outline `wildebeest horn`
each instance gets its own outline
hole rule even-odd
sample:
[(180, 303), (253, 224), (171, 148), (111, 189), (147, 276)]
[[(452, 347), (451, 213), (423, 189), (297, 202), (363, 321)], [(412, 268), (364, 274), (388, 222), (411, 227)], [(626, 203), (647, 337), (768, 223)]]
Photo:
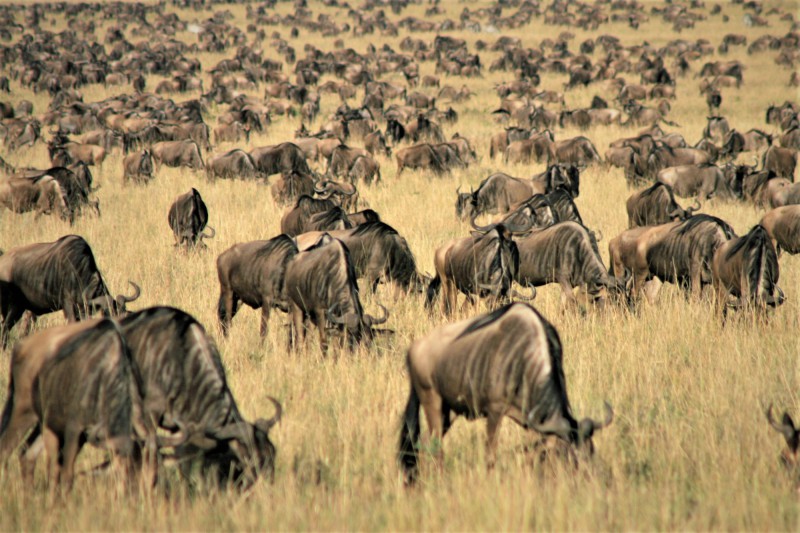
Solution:
[(696, 198), (694, 204), (690, 207), (686, 209), (687, 212), (692, 213), (701, 209), (702, 206), (700, 201), (699, 198)]
[(134, 301), (140, 297), (141, 293), (141, 288), (135, 283), (129, 280), (129, 284), (133, 287), (134, 291), (133, 295), (129, 296), (122, 295), (118, 295), (118, 300), (122, 303), (129, 303)]
[[(330, 186), (330, 182), (328, 181), (322, 181), (322, 182), (314, 184), (314, 191), (319, 194), (323, 194), (323, 193), (327, 192)], [(319, 188), (317, 187), (321, 184), (319, 183), (323, 184), (323, 188)]]
[(458, 196), (460, 193), (461, 186), (460, 184), (457, 188), (456, 192)]
[(216, 233), (215, 229), (211, 226), (207, 226), (207, 229), (211, 231), (210, 235), (204, 232), (201, 234), (201, 238), (208, 238), (210, 239), (215, 237)]
[(794, 438), (795, 433), (797, 431), (791, 418), (786, 411), (784, 412), (782, 420), (779, 424), (773, 417), (772, 412), (772, 405), (771, 403), (766, 412), (767, 420), (774, 429), (782, 434), (787, 441), (787, 442)]
[(353, 196), (357, 191), (354, 186), (351, 191), (352, 192), (347, 192), (342, 188), (340, 188), (340, 193), (345, 195), (348, 196)]
[(260, 430), (266, 433), (275, 425), (281, 420), (282, 414), (282, 406), (278, 400), (273, 397), (269, 396), (267, 398), (274, 404), (276, 411), (275, 415), (271, 418), (267, 420), (260, 418), (255, 421), (254, 425)]
[(470, 224), (472, 228), (478, 231), (483, 232), (487, 232), (492, 230), (495, 226), (495, 224), (491, 224), (487, 226), (478, 226), (475, 221), (478, 215), (474, 212), (470, 218)]
[(603, 240), (604, 236), (601, 230), (596, 230), (595, 233), (595, 240), (599, 242)]
[(516, 225), (512, 225), (504, 222), (504, 225), (508, 231), (509, 231), (513, 234), (521, 234), (526, 233), (531, 230), (534, 224), (532, 219), (528, 218), (525, 224)]
[(537, 295), (537, 291), (535, 287), (531, 286), (531, 292), (530, 296), (526, 296), (513, 289), (510, 294), (514, 297), (524, 301), (531, 301), (535, 299)]
[(384, 323), (388, 320), (389, 314), (388, 310), (383, 305), (379, 304), (378, 305), (382, 310), (383, 317), (379, 318), (376, 318), (370, 315), (365, 315), (364, 319), (367, 327), (371, 327), (375, 325), (379, 325)]

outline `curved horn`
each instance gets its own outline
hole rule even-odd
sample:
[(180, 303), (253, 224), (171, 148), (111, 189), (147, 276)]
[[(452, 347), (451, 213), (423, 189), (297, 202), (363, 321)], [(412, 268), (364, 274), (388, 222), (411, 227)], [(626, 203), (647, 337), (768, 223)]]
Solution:
[(521, 234), (526, 233), (531, 230), (534, 225), (533, 219), (528, 218), (524, 224), (517, 225), (513, 225), (505, 223), (504, 222), (504, 226), (513, 234)]
[(792, 420), (785, 411), (783, 420), (780, 424), (773, 418), (772, 411), (772, 405), (771, 403), (766, 412), (767, 419), (771, 426), (777, 431), (782, 434), (787, 441), (793, 438), (796, 431), (794, 427), (788, 423)]
[(371, 327), (375, 325), (379, 325), (384, 323), (388, 320), (389, 314), (388, 310), (382, 305), (378, 304), (382, 311), (383, 316), (380, 318), (376, 318), (370, 315), (366, 315), (364, 318), (367, 327)]
[[(330, 187), (330, 182), (328, 181), (323, 181), (314, 184), (314, 191), (319, 194), (323, 194), (327, 192)], [(322, 186), (323, 185), (322, 189), (318, 188), (321, 182)]]
[(351, 185), (350, 185), (352, 189), (351, 192), (347, 192), (343, 189), (345, 188), (340, 187), (338, 192), (347, 196), (353, 196), (357, 191), (355, 187)]
[(238, 440), (242, 442), (250, 442), (252, 439), (252, 427), (249, 423), (243, 422), (236, 422), (226, 425), (214, 432), (213, 436), (219, 440)]
[(604, 236), (601, 230), (599, 230), (599, 229), (595, 231), (595, 237), (596, 241), (600, 242), (603, 240)]
[(457, 188), (456, 192), (458, 196), (460, 193), (461, 186), (460, 184)]
[(216, 233), (215, 229), (211, 226), (207, 226), (207, 229), (211, 231), (210, 235), (204, 232), (199, 236), (202, 238), (206, 238), (210, 239), (215, 237)]
[(535, 287), (531, 286), (531, 292), (530, 296), (526, 296), (513, 289), (510, 294), (514, 297), (524, 301), (531, 301), (535, 299), (537, 295), (537, 291)]
[(483, 232), (487, 232), (492, 230), (495, 226), (495, 224), (491, 224), (487, 226), (479, 226), (474, 222), (478, 215), (474, 212), (470, 218), (470, 224), (472, 228), (478, 231)]
[(604, 401), (605, 417), (603, 422), (599, 423), (593, 420), (593, 426), (595, 431), (600, 430), (606, 427), (611, 424), (614, 418), (614, 413), (613, 409), (610, 404), (606, 401)]
[(266, 433), (275, 425), (281, 420), (282, 416), (282, 406), (280, 402), (272, 396), (266, 397), (274, 404), (276, 411), (275, 415), (268, 420), (262, 419), (257, 419), (254, 425), (260, 430)]
[(133, 287), (134, 291), (133, 295), (130, 296), (120, 295), (117, 297), (124, 303), (128, 303), (132, 302), (136, 300), (140, 297), (141, 293), (141, 288), (135, 283), (129, 280), (129, 284)]

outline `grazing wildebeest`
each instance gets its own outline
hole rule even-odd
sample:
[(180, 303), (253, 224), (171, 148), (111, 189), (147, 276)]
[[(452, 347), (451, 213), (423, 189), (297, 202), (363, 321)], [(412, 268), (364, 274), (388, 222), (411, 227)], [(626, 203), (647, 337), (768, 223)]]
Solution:
[(590, 165), (594, 163), (599, 163), (601, 159), (596, 149), (590, 140), (582, 136), (559, 141), (555, 141), (553, 148), (554, 159), (551, 163), (557, 163), (582, 167)]
[(713, 158), (708, 152), (694, 148), (674, 148), (666, 144), (661, 143), (657, 143), (651, 150), (646, 160), (646, 177), (655, 178), (660, 170), (671, 167), (695, 165), (697, 166), (712, 163)]
[(683, 198), (695, 196), (700, 200), (706, 200), (716, 196), (723, 199), (741, 198), (741, 180), (727, 180), (722, 169), (713, 164), (706, 163), (697, 165), (693, 164), (670, 167), (658, 171), (657, 182), (664, 184), (672, 188), (673, 194)]
[(549, 162), (555, 160), (554, 146), (552, 134), (548, 131), (538, 134), (532, 134), (527, 138), (513, 141), (508, 144), (504, 151), (503, 156), (504, 162), (513, 164), (524, 163), (528, 163), (532, 161), (541, 162)]
[(674, 283), (696, 295), (700, 294), (702, 287), (712, 282), (711, 267), (714, 254), (719, 247), (736, 236), (731, 226), (722, 220), (706, 214), (698, 214), (682, 222), (674, 222), (646, 228), (637, 238), (636, 251), (633, 268), (633, 284), (631, 296), (634, 301), (638, 299), (646, 281), (655, 276), (666, 282)]
[[(534, 430), (544, 437), (555, 436), (568, 446), (592, 455), (595, 449), (592, 440), (594, 433), (610, 424), (613, 418), (613, 411), (607, 403), (605, 420), (601, 423), (587, 418), (579, 421), (574, 418), (567, 394), (562, 359), (562, 346), (557, 330), (528, 304), (514, 303), (478, 317), (446, 325), (413, 342), (407, 353), (407, 365), (411, 387), (403, 418), (397, 459), (404, 471), (406, 483), (413, 483), (417, 477), (418, 461), (417, 452), (420, 433), (420, 405), (424, 409), (429, 428), (429, 438), (442, 439), (452, 424), (451, 415), (462, 415), (470, 419), (487, 417), (487, 461), (489, 467), (493, 466), (496, 453), (497, 431), (505, 415), (524, 428)], [(440, 445), (437, 453), (440, 464), (444, 456)]]
[(205, 246), (202, 242), (202, 238), (212, 238), (216, 235), (214, 228), (208, 226), (211, 233), (207, 234), (203, 231), (206, 227), (208, 220), (208, 211), (200, 193), (193, 187), (191, 190), (177, 197), (169, 209), (168, 218), (169, 225), (172, 230), (176, 240), (176, 246), (182, 246), (192, 248), (199, 245)]
[(339, 182), (328, 180), (324, 180), (315, 184), (313, 188), (317, 196), (321, 199), (330, 199), (336, 205), (346, 210), (355, 209), (358, 203), (359, 195), (354, 184), (347, 182)]
[(603, 304), (610, 293), (617, 293), (619, 284), (610, 277), (597, 251), (597, 247), (588, 230), (581, 224), (571, 221), (564, 221), (548, 227), (535, 230), (529, 234), (516, 239), (516, 243), (519, 253), (519, 266), (515, 280), (521, 285), (527, 287), (536, 287), (558, 282), (562, 289), (562, 303), (576, 303), (574, 292), (575, 287), (582, 287), (593, 303)]
[[(499, 215), (493, 219), (492, 223), (500, 223), (506, 226), (521, 227), (530, 224), (534, 227), (547, 227), (559, 221), (559, 216), (554, 207), (546, 195), (539, 194), (535, 194), (508, 213)], [(480, 231), (488, 229), (476, 226), (475, 221), (477, 215), (473, 214), (470, 218), (472, 227)], [(564, 192), (565, 195), (572, 200), (568, 193)], [(559, 188), (559, 192), (564, 191)]]
[[(778, 287), (779, 275), (778, 256), (769, 236), (764, 226), (756, 225), (747, 235), (729, 240), (720, 246), (714, 254), (712, 265), (712, 278), (716, 296), (716, 306), (724, 321), (729, 306), (751, 310), (760, 310), (781, 305), (785, 300), (782, 290)], [(736, 298), (735, 302), (729, 303), (729, 296)]]
[(764, 170), (771, 170), (775, 172), (777, 176), (794, 182), (794, 175), (797, 163), (797, 151), (791, 148), (786, 148), (778, 146), (770, 146), (763, 155), (762, 162), (762, 166)]
[(352, 147), (342, 144), (340, 144), (333, 149), (325, 175), (332, 177), (339, 177), (348, 175), (357, 158), (362, 157), (372, 158), (371, 154), (365, 149)]
[(700, 209), (700, 203), (696, 200), (696, 207), (691, 207), (684, 209), (676, 202), (672, 187), (661, 182), (657, 182), (651, 186), (643, 190), (635, 192), (626, 200), (626, 207), (630, 228), (641, 226), (653, 226), (677, 220), (682, 221), (692, 216), (694, 212)]
[(305, 323), (309, 320), (317, 327), (323, 352), (327, 352), (328, 338), (328, 323), (332, 324), (343, 336), (342, 340), (351, 348), (362, 341), (370, 342), (375, 333), (373, 326), (384, 323), (388, 318), (388, 311), (382, 306), (384, 317), (376, 318), (364, 313), (359, 297), (356, 276), (347, 247), (340, 241), (324, 233), (315, 245), (302, 252), (298, 252), (286, 266), (285, 283), (285, 293), (291, 305), (293, 345), (303, 344), (305, 337)]
[(496, 302), (508, 296), (519, 267), (519, 253), (516, 245), (512, 239), (512, 230), (499, 223), (484, 233), (474, 231), (471, 237), (453, 239), (436, 249), (434, 260), (436, 275), (427, 288), (426, 305), (430, 310), (440, 289), (442, 289), (442, 308), (445, 315), (451, 314), (455, 308), (458, 292), (465, 294), (469, 303), (474, 303), (473, 295), (482, 298), (489, 298)]
[(137, 183), (146, 183), (153, 179), (153, 160), (149, 148), (144, 150), (128, 154), (123, 161), (123, 181), (132, 180)]
[[(53, 496), (59, 484), (70, 491), (74, 478), (75, 459), (85, 443), (110, 450), (125, 461), (129, 476), (141, 470), (142, 444), (152, 445), (156, 435), (151, 426), (138, 418), (142, 408), (140, 392), (127, 345), (117, 324), (108, 319), (100, 319), (50, 328), (24, 339), (15, 346), (12, 356), (8, 395), (0, 424), (0, 464), (5, 464), (12, 452), (22, 444), (22, 474), (25, 481), (32, 484), (38, 448), (36, 440), (41, 438), (50, 459), (50, 491)], [(24, 446), (23, 439), (31, 429), (31, 433)], [(150, 475), (156, 474), (151, 463)]]
[(272, 397), (266, 397), (275, 405), (276, 413), (270, 420), (258, 419), (252, 423), (244, 419), (228, 386), (224, 369), (218, 349), (201, 324), (185, 312), (170, 307), (152, 307), (129, 315), (119, 323), (129, 348), (137, 371), (140, 376), (144, 406), (143, 414), (164, 430), (173, 431), (183, 428), (188, 438), (176, 448), (176, 457), (185, 460), (196, 456), (200, 450), (204, 469), (216, 468), (220, 483), (230, 480), (245, 487), (252, 484), (262, 472), (271, 479), (273, 475), (276, 450), (269, 438), (269, 430), (280, 420), (282, 409), (280, 403)]
[(441, 175), (449, 170), (445, 165), (431, 145), (427, 143), (410, 146), (396, 151), (395, 156), (397, 163), (397, 177), (399, 177), (406, 168), (411, 169), (430, 169), (434, 174)]
[(262, 337), (266, 336), (270, 312), (273, 306), (288, 312), (284, 289), (285, 267), (298, 251), (295, 243), (288, 235), (280, 235), (270, 240), (262, 240), (236, 244), (221, 254), (217, 260), (217, 270), (220, 283), (220, 294), (218, 308), (218, 317), (223, 333), (227, 336), (231, 322), (238, 309), (240, 301), (254, 309), (262, 309), (260, 332)]
[(391, 148), (386, 144), (386, 140), (382, 132), (378, 130), (369, 134), (364, 137), (364, 144), (365, 148), (370, 154), (374, 156), (378, 154), (388, 157), (391, 156)]
[[(380, 221), (362, 223), (350, 229), (327, 231), (329, 235), (343, 242), (349, 251), (357, 279), (365, 278), (369, 287), (375, 292), (380, 281), (393, 282), (397, 288), (407, 292), (411, 290), (421, 290), (422, 278), (418, 273), (415, 259), (405, 239), (394, 228)], [(303, 251), (316, 243), (322, 235), (322, 232), (311, 232), (298, 235), (296, 239), (299, 250)]]
[(546, 188), (537, 182), (513, 177), (503, 173), (494, 173), (479, 184), (478, 189), (470, 193), (461, 193), (457, 191), (458, 197), (456, 205), (456, 214), (458, 218), (463, 219), (479, 216), (486, 213), (493, 214), (500, 214), (508, 212), (535, 194), (544, 194)]
[(130, 281), (135, 293), (129, 297), (122, 295), (112, 297), (102, 278), (89, 245), (81, 236), (68, 235), (53, 242), (32, 244), (11, 249), (0, 256), (0, 310), (3, 319), (0, 323), (0, 344), (6, 345), (7, 335), (26, 310), (32, 312), (34, 316), (62, 310), (69, 321), (75, 321), (99, 310), (105, 315), (118, 315), (126, 312), (126, 304), (135, 300), (140, 294), (140, 288)]
[(255, 165), (256, 170), (267, 177), (276, 174), (283, 174), (287, 175), (293, 172), (306, 175), (314, 175), (308, 165), (306, 157), (301, 148), (290, 142), (285, 142), (277, 145), (255, 148), (249, 152)]
[(772, 411), (772, 405), (770, 405), (766, 413), (767, 419), (770, 425), (784, 437), (787, 447), (781, 452), (781, 461), (786, 468), (793, 469), (800, 463), (800, 426), (796, 426), (790, 415), (785, 410), (780, 423), (773, 418)]
[[(328, 199), (315, 199), (306, 195), (302, 195), (297, 201), (293, 208), (287, 210), (281, 219), (281, 232), (292, 237), (314, 229), (328, 229), (326, 228), (312, 228), (311, 219), (329, 213), (338, 207), (334, 202)], [(345, 224), (343, 227), (329, 229), (343, 229), (350, 226)], [(312, 225), (319, 225), (319, 220), (318, 223)]]
[(17, 213), (36, 211), (36, 217), (56, 212), (62, 220), (74, 222), (74, 215), (67, 205), (65, 195), (59, 183), (53, 176), (44, 175), (38, 178), (31, 179), (27, 178), (10, 178), (0, 179), (0, 206)]
[(358, 156), (354, 161), (349, 170), (348, 175), (349, 180), (354, 183), (362, 179), (368, 185), (374, 181), (379, 183), (381, 180), (380, 164), (372, 157)]
[(707, 119), (707, 124), (703, 132), (703, 137), (710, 140), (715, 144), (720, 145), (724, 143), (726, 137), (731, 130), (729, 123), (725, 117), (717, 116), (709, 116)]
[(192, 169), (202, 169), (204, 166), (199, 145), (195, 141), (189, 140), (178, 140), (176, 141), (164, 141), (153, 144), (151, 148), (151, 155), (156, 163), (165, 165), (169, 167), (186, 167)]
[(315, 180), (310, 176), (293, 172), (287, 175), (280, 175), (271, 186), (271, 193), (275, 202), (279, 204), (286, 204), (296, 202), (298, 198), (304, 195), (313, 196), (315, 192)]
[(800, 253), (800, 205), (789, 205), (776, 208), (766, 213), (758, 224), (764, 227), (772, 240), (778, 254), (783, 250), (790, 254), (795, 254)]
[(206, 171), (208, 178), (228, 178), (249, 179), (256, 178), (259, 174), (256, 164), (250, 154), (240, 149), (234, 149), (224, 153), (210, 157), (206, 166)]

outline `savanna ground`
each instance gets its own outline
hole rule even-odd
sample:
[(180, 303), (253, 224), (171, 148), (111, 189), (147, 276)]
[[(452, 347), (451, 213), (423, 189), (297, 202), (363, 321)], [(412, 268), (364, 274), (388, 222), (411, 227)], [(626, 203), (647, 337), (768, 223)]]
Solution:
[[(535, 305), (561, 332), (569, 395), (576, 415), (600, 417), (605, 398), (615, 407), (616, 421), (595, 437), (596, 458), (578, 471), (532, 467), (520, 450), (534, 438), (507, 421), (501, 429), (497, 468), (488, 472), (484, 465), (485, 423), (459, 420), (444, 439), (445, 463), (441, 472), (426, 467), (417, 488), (405, 489), (395, 459), (400, 417), (409, 390), (403, 357), (410, 342), (447, 321), (437, 310), (428, 317), (420, 294), (394, 300), (390, 287), (381, 286), (376, 296), (361, 293), (368, 313), (382, 302), (392, 311), (388, 325), (397, 332), (370, 347), (323, 358), (314, 336), (306, 351), (287, 353), (285, 315), (273, 315), (267, 340), (259, 342), (258, 313), (245, 308), (236, 316), (229, 339), (223, 338), (216, 325), (218, 285), (214, 259), (234, 243), (276, 236), (283, 208), (274, 204), (267, 185), (238, 181), (207, 182), (203, 173), (163, 168), (147, 187), (122, 186), (122, 155), (115, 151), (95, 173), (104, 216), (79, 218), (73, 228), (56, 218), (0, 212), (0, 247), (7, 248), (76, 233), (89, 241), (112, 292), (126, 291), (129, 278), (144, 289), (135, 309), (162, 303), (182, 308), (200, 320), (219, 343), (231, 387), (244, 414), (250, 419), (272, 413), (267, 394), (282, 400), (284, 421), (270, 433), (279, 453), (274, 484), (261, 481), (247, 494), (188, 489), (173, 471), (165, 473), (163, 487), (150, 499), (125, 494), (113, 478), (83, 476), (63, 502), (49, 507), (41, 470), (35, 487), (22, 487), (15, 462), (0, 474), (0, 530), (201, 529), (433, 529), (466, 530), (723, 529), (800, 530), (800, 501), (777, 459), (784, 442), (766, 423), (763, 410), (769, 402), (800, 415), (798, 316), (800, 297), (800, 257), (781, 257), (781, 283), (789, 299), (765, 324), (741, 319), (721, 328), (708, 299), (686, 301), (674, 286), (665, 286), (655, 304), (643, 306), (636, 316), (620, 310), (563, 310), (557, 286), (540, 289)], [(394, 161), (380, 157), (384, 182), (360, 189), (364, 199), (406, 237), (422, 271), (432, 272), (434, 248), (452, 237), (466, 235), (470, 227), (454, 218), (455, 187), (474, 185), (495, 170), (528, 177), (544, 165), (509, 166), (488, 157), (489, 139), (502, 128), (488, 115), (500, 102), (492, 87), (513, 74), (484, 70), (484, 78), (442, 78), (442, 84), (467, 84), (476, 96), (454, 106), (461, 120), (445, 129), (447, 137), (458, 131), (472, 140), (481, 161), (441, 179), (422, 172), (407, 172), (397, 181)], [(675, 38), (708, 38), (715, 47), (727, 32), (746, 33), (749, 42), (763, 34), (784, 35), (791, 24), (770, 16), (770, 28), (745, 28), (742, 8), (725, 2), (728, 24), (715, 15), (678, 35), (655, 15), (636, 32), (617, 22), (591, 32), (533, 22), (530, 26), (507, 32), (531, 48), (567, 29), (576, 35), (571, 51), (584, 39), (608, 33), (631, 45), (646, 40), (656, 48)], [(787, 83), (791, 72), (774, 64), (774, 50), (748, 57), (744, 47), (732, 47), (726, 59), (740, 59), (747, 67), (742, 88), (724, 90), (722, 112), (740, 132), (753, 127), (773, 130), (763, 122), (766, 106), (799, 96)], [(607, 262), (607, 241), (627, 227), (624, 202), (629, 193), (621, 170), (600, 167), (585, 170), (577, 203), (588, 226), (602, 231), (601, 252)], [(202, 192), (218, 235), (203, 253), (177, 254), (166, 218), (172, 198), (194, 186)], [(708, 110), (692, 74), (678, 80), (678, 97), (669, 116), (690, 144), (699, 140)], [(703, 209), (728, 221), (743, 235), (763, 214), (747, 204), (711, 201)], [(247, 148), (291, 140), (300, 118), (275, 117), (266, 134), (253, 136)], [(565, 93), (568, 108), (587, 106), (595, 93), (611, 101), (614, 96), (603, 82)], [(640, 128), (599, 127), (586, 132), (602, 154), (612, 140), (635, 134)], [(1, 155), (15, 165), (48, 168), (46, 146)], [(304, 43), (331, 50), (333, 41), (301, 29), (298, 39), (289, 38), (289, 28), (267, 27), (288, 39), (302, 57)], [(345, 37), (346, 45), (364, 53), (368, 44), (398, 46), (401, 36)], [(47, 95), (31, 93), (12, 81), (11, 102), (30, 98), (37, 114), (47, 108)], [(95, 85), (82, 88), (85, 101), (96, 101), (131, 87), (108, 89)], [(0, 353), (0, 400), (5, 401), (9, 350)], [(468, 41), (472, 52), (478, 38), (491, 43), (499, 35), (445, 32)], [(543, 74), (541, 88), (562, 90), (566, 75)], [(338, 96), (323, 95), (321, 117), (312, 130), (339, 105)], [(85, 450), (78, 463), (86, 470), (101, 459), (100, 451)], [(466, 4), (473, 10), (487, 2), (441, 4), (453, 19)], [(198, 55), (205, 71), (232, 52)], [(226, 6), (242, 27), (246, 26), (244, 6)], [(210, 12), (178, 11), (183, 20), (204, 20)], [(313, 12), (329, 12), (340, 22), (346, 13), (308, 3)], [(38, 328), (63, 322), (61, 313), (40, 320)], [(413, 5), (401, 14), (423, 17), (426, 5)], [(212, 107), (205, 121), (212, 127), (221, 108)], [(433, 62), (420, 63), (420, 75), (433, 74)], [(486, 67), (498, 52), (483, 51), (480, 58)], [(556, 138), (572, 137), (582, 132), (557, 129)], [(777, 4), (798, 15), (797, 1)], [(289, 13), (292, 5), (280, 2), (276, 10)], [(277, 57), (266, 39), (265, 57)], [(399, 72), (384, 79), (404, 84)], [(482, 306), (455, 319), (486, 311)], [(413, 35), (431, 41), (434, 32)], [(150, 78), (147, 87), (154, 88), (160, 78)], [(223, 143), (215, 153), (234, 147)], [(177, 35), (191, 43), (191, 33)]]

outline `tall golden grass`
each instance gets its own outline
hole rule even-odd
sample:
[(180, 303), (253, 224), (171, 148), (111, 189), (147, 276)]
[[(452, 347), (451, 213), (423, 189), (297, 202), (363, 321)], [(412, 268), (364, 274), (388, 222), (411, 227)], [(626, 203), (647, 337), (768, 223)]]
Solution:
[[(665, 286), (655, 305), (644, 305), (637, 315), (614, 309), (582, 312), (561, 307), (559, 287), (542, 288), (534, 305), (556, 326), (562, 338), (569, 395), (577, 416), (600, 416), (604, 398), (615, 406), (616, 422), (595, 437), (596, 458), (576, 471), (531, 466), (521, 450), (533, 437), (508, 422), (501, 428), (497, 468), (487, 472), (484, 462), (484, 423), (457, 422), (444, 441), (445, 461), (441, 471), (425, 468), (418, 488), (404, 489), (394, 457), (408, 384), (403, 360), (408, 343), (447, 321), (437, 310), (428, 317), (419, 294), (396, 300), (387, 286), (361, 296), (369, 313), (379, 302), (388, 306), (395, 335), (367, 348), (323, 357), (313, 335), (308, 348), (292, 355), (286, 350), (286, 318), (278, 313), (263, 344), (258, 336), (258, 313), (245, 308), (235, 317), (230, 337), (225, 340), (215, 324), (218, 287), (214, 258), (234, 243), (276, 236), (282, 212), (265, 185), (238, 181), (207, 181), (203, 173), (163, 168), (149, 187), (122, 186), (122, 154), (112, 153), (95, 173), (104, 216), (81, 218), (71, 227), (56, 218), (0, 212), (0, 247), (5, 249), (75, 233), (87, 238), (112, 291), (125, 291), (128, 278), (144, 287), (137, 308), (161, 304), (179, 307), (196, 316), (219, 342), (231, 389), (248, 419), (272, 412), (266, 395), (279, 397), (285, 408), (284, 421), (271, 433), (279, 453), (275, 483), (260, 482), (246, 495), (209, 489), (192, 490), (174, 471), (166, 471), (160, 489), (150, 498), (124, 494), (115, 478), (83, 476), (62, 503), (48, 506), (42, 472), (33, 488), (21, 485), (16, 463), (0, 473), (0, 530), (386, 529), (509, 530), (515, 529), (577, 530), (724, 529), (795, 530), (800, 528), (800, 507), (791, 481), (776, 460), (784, 442), (765, 422), (764, 407), (771, 402), (800, 416), (798, 316), (800, 260), (784, 255), (781, 259), (781, 284), (790, 300), (764, 324), (738, 318), (722, 328), (707, 298), (687, 300), (674, 286)], [(488, 158), (489, 138), (503, 126), (492, 123), (489, 112), (499, 104), (492, 86), (511, 77), (510, 73), (488, 73), (479, 79), (442, 78), (442, 84), (467, 85), (476, 95), (455, 107), (461, 120), (444, 131), (468, 136), (480, 154), (480, 162), (441, 179), (413, 171), (396, 180), (394, 160), (380, 158), (384, 182), (361, 188), (361, 196), (407, 239), (422, 271), (433, 271), (433, 252), (439, 244), (468, 230), (454, 215), (455, 188), (476, 184), (495, 170), (525, 177), (542, 170), (542, 165), (508, 166)], [(765, 33), (784, 35), (790, 24), (770, 16), (770, 28), (744, 28), (741, 7), (725, 3), (729, 24), (716, 15), (677, 36), (655, 15), (636, 32), (621, 24), (609, 24), (590, 32), (535, 23), (504, 34), (520, 37), (525, 47), (573, 31), (572, 51), (584, 39), (610, 33), (629, 45), (645, 40), (657, 48), (672, 39), (708, 39), (716, 46), (727, 32), (745, 33), (750, 41)], [(722, 111), (739, 131), (774, 128), (763, 123), (766, 106), (799, 96), (786, 85), (791, 73), (774, 64), (775, 51), (749, 56), (742, 47), (732, 48), (726, 59), (740, 59), (747, 67), (743, 88), (723, 91)], [(600, 248), (607, 262), (606, 242), (628, 226), (623, 203), (629, 193), (621, 171), (599, 166), (584, 171), (578, 204), (586, 224), (607, 236)], [(167, 211), (174, 197), (192, 187), (200, 189), (218, 234), (204, 253), (178, 253), (167, 225)], [(692, 74), (678, 80), (678, 96), (670, 116), (690, 144), (699, 140), (708, 110)], [(711, 201), (703, 211), (722, 217), (743, 234), (763, 215), (748, 204)], [(266, 134), (254, 136), (247, 148), (290, 140), (300, 119), (277, 117)], [(15, 165), (48, 168), (47, 148), (42, 145), (2, 156)], [(298, 39), (289, 39), (289, 28), (268, 27), (289, 40), (302, 57), (305, 43), (330, 50), (333, 41), (301, 29)], [(596, 93), (610, 100), (615, 96), (601, 83), (566, 93), (568, 107), (586, 106)], [(636, 133), (637, 128), (609, 127), (586, 132), (602, 154), (610, 141)], [(398, 47), (400, 37), (344, 35), (346, 44), (363, 53), (369, 43)], [(26, 97), (43, 113), (49, 100), (12, 82), (12, 103)], [(95, 101), (122, 90), (91, 86), (82, 89), (85, 101)], [(0, 399), (5, 400), (10, 350), (0, 353)], [(444, 3), (448, 16), (455, 19), (465, 4), (474, 10), (488, 2)], [(542, 88), (561, 90), (567, 76), (545, 74)], [(446, 32), (474, 44), (478, 38), (492, 43), (498, 35)], [(205, 72), (231, 52), (199, 55)], [(78, 462), (84, 470), (97, 463), (102, 453), (86, 450)], [(243, 6), (227, 6), (242, 29), (248, 23)], [(338, 97), (324, 96), (322, 118), (339, 106)], [(311, 4), (311, 8), (343, 21), (347, 13)], [(184, 20), (204, 20), (210, 12), (177, 11)], [(61, 314), (42, 318), (39, 328), (63, 322)], [(426, 5), (414, 5), (402, 14), (423, 17)], [(796, 2), (766, 2), (796, 13)], [(221, 108), (212, 107), (206, 121), (212, 128)], [(460, 319), (487, 310), (481, 306), (455, 315)], [(480, 55), (486, 67), (498, 53), (486, 51)], [(557, 130), (557, 139), (579, 135), (579, 131)], [(433, 74), (434, 63), (421, 63), (421, 74)], [(265, 41), (265, 57), (278, 57)], [(53, 30), (65, 28), (64, 20), (56, 19)], [(287, 13), (291, 5), (279, 3), (278, 12)], [(412, 35), (432, 41), (433, 32)], [(100, 20), (99, 39), (108, 23)], [(400, 84), (401, 74), (386, 77)], [(215, 153), (234, 147), (223, 143)]]

